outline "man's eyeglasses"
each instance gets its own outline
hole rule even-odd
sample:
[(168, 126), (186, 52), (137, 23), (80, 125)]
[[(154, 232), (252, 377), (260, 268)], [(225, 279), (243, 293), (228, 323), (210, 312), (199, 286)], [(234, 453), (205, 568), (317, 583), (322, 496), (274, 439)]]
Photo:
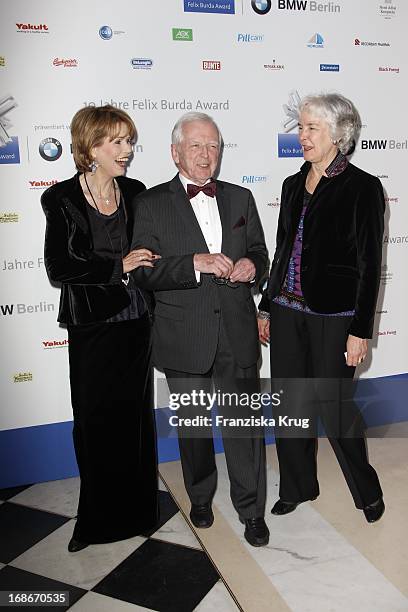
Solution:
[(238, 288), (240, 285), (240, 283), (230, 281), (229, 279), (213, 276), (211, 277), (213, 282), (218, 285), (222, 285), (233, 288)]

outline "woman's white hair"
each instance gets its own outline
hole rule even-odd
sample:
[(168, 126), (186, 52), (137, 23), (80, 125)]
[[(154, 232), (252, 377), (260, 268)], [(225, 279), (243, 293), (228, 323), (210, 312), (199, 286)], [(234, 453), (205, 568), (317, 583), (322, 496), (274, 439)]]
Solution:
[(333, 142), (339, 149), (341, 153), (345, 155), (349, 154), (353, 151), (361, 130), (361, 119), (357, 110), (351, 101), (340, 94), (336, 93), (321, 93), (323, 94), (309, 95), (304, 97), (299, 104), (299, 113), (303, 111), (308, 112), (315, 116), (326, 120), (329, 126), (331, 138)]
[(183, 138), (183, 128), (185, 124), (197, 121), (202, 121), (210, 123), (216, 128), (218, 135), (218, 140), (221, 147), (222, 139), (220, 131), (217, 125), (212, 117), (205, 113), (195, 112), (188, 112), (179, 118), (172, 131), (171, 140), (172, 144), (176, 145), (180, 144)]

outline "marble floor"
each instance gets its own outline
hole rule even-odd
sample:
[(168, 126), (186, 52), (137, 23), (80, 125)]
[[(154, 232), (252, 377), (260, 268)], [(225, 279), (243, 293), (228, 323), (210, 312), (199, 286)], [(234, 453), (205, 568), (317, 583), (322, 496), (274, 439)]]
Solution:
[(78, 495), (78, 482), (76, 478), (0, 490), (0, 591), (36, 590), (69, 592), (69, 605), (49, 609), (83, 612), (125, 612), (135, 610), (222, 612), (242, 610), (246, 612), (408, 612), (408, 426), (395, 424), (385, 437), (383, 430), (371, 431), (368, 443), (371, 461), (379, 473), (386, 504), (386, 513), (378, 523), (368, 525), (361, 511), (356, 510), (327, 439), (319, 441), (318, 465), (321, 494), (316, 501), (302, 504), (290, 515), (279, 517), (270, 514), (270, 509), (278, 496), (278, 476), (275, 446), (267, 447), (268, 471), (268, 497), (266, 519), (271, 534), (269, 546), (255, 549), (243, 539), (243, 529), (229, 500), (229, 486), (224, 455), (217, 455), (219, 479), (213, 506), (215, 519), (212, 529), (196, 530), (189, 522), (189, 503), (182, 483), (180, 462), (161, 463), (160, 521), (153, 532), (113, 544), (91, 546), (75, 554), (67, 553), (66, 546), (72, 532)]

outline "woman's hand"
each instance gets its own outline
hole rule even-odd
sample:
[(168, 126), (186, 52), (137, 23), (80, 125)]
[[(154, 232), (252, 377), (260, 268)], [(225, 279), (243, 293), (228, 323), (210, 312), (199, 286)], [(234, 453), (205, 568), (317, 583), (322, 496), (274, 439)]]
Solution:
[(123, 259), (123, 272), (127, 273), (141, 266), (146, 267), (153, 267), (153, 263), (162, 257), (153, 253), (150, 250), (143, 248), (133, 250), (127, 255)]
[(258, 328), (259, 339), (262, 344), (266, 346), (269, 341), (270, 337), (270, 323), (268, 319), (265, 319), (257, 318)]
[(346, 348), (347, 353), (346, 360), (346, 364), (349, 366), (356, 366), (363, 362), (368, 350), (368, 345), (367, 340), (349, 334), (347, 341)]

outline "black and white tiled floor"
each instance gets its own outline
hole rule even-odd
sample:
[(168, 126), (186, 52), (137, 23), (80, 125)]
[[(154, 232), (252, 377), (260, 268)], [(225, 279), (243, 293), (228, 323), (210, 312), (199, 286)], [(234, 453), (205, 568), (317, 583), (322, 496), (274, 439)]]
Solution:
[(164, 490), (160, 490), (160, 521), (154, 531), (117, 543), (91, 546), (75, 554), (68, 553), (67, 544), (72, 534), (78, 496), (78, 478), (0, 490), (0, 591), (69, 591), (69, 606), (51, 608), (47, 610), (72, 610), (76, 612), (128, 612), (142, 610), (177, 612), (224, 610), (232, 612), (238, 610), (214, 567), (186, 523), (169, 493)]

